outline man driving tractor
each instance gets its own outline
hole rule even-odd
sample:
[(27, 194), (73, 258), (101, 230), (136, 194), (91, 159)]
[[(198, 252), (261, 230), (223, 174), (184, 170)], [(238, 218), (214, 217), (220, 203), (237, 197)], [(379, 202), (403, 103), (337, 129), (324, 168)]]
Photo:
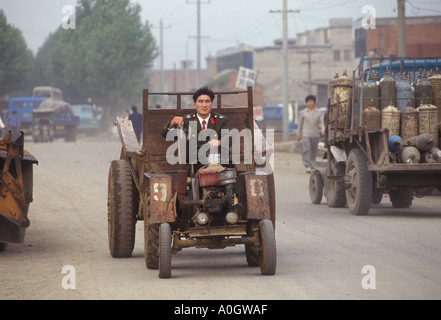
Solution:
[[(161, 133), (165, 139), (170, 130), (174, 130), (176, 128), (189, 128), (188, 137), (189, 140), (194, 139), (198, 142), (196, 144), (198, 148), (207, 143), (212, 147), (221, 147), (222, 130), (224, 129), (229, 130), (229, 119), (226, 117), (220, 114), (212, 112), (212, 106), (215, 95), (213, 91), (207, 87), (201, 87), (193, 95), (194, 107), (196, 111), (183, 117), (179, 116), (176, 116), (164, 126)], [(191, 128), (196, 128), (197, 128), (196, 132), (192, 132)]]

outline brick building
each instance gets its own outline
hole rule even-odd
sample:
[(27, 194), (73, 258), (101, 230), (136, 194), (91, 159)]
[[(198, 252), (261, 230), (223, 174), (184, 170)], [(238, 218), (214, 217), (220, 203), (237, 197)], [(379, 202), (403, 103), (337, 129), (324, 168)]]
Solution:
[[(357, 58), (363, 55), (370, 57), (398, 57), (398, 39), (397, 18), (376, 18), (375, 29), (363, 29), (361, 26), (362, 19), (359, 19), (354, 22), (355, 44), (355, 54)], [(425, 16), (421, 17), (406, 17), (406, 55), (409, 57), (429, 57), (440, 56), (441, 52), (441, 16)]]

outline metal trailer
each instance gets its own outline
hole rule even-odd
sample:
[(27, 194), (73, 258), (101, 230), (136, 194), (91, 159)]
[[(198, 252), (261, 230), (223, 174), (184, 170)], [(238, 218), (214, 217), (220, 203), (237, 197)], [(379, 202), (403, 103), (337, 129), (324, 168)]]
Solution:
[(38, 163), (35, 157), (24, 149), (24, 133), (21, 131), (18, 137), (12, 136), (10, 132), (4, 139), (0, 139), (0, 252), (6, 249), (8, 243), (23, 243), (26, 229), (31, 225), (28, 216), (29, 203), (33, 201), (33, 165)]
[[(161, 135), (162, 127), (176, 115), (184, 116), (193, 110), (182, 108), (182, 98), (194, 94), (189, 92), (167, 93), (150, 93), (146, 88), (143, 92), (143, 121), (142, 146), (138, 143), (130, 121), (118, 117), (115, 123), (118, 129), (122, 147), (120, 159), (112, 161), (109, 172), (108, 189), (108, 204), (109, 248), (112, 256), (116, 258), (130, 257), (134, 248), (135, 226), (137, 221), (144, 221), (144, 250), (147, 269), (158, 269), (160, 278), (171, 278), (171, 254), (176, 254), (181, 250), (188, 247), (218, 249), (238, 245), (245, 245), (246, 260), (249, 266), (260, 266), (261, 273), (265, 275), (274, 275), (276, 270), (275, 219), (275, 201), (274, 178), (271, 170), (266, 172), (253, 161), (247, 164), (242, 161), (246, 149), (243, 142), (240, 149), (241, 161), (232, 165), (205, 166), (195, 173), (193, 165), (168, 163), (166, 155), (167, 151), (174, 141), (167, 141)], [(231, 129), (247, 130), (252, 146), (251, 152), (254, 156), (253, 105), (252, 87), (245, 91), (215, 92), (217, 107), (213, 105), (213, 111), (228, 117)], [(230, 94), (246, 94), (248, 99), (248, 107), (222, 107), (222, 97)], [(167, 95), (176, 97), (176, 109), (160, 109), (148, 106), (153, 103), (150, 99), (159, 95)], [(202, 174), (214, 181), (207, 186), (202, 183)], [(200, 214), (206, 214), (205, 218)]]
[[(339, 99), (333, 103), (328, 98), (328, 109), (325, 118), (326, 128), (324, 161), (312, 161), (313, 170), (310, 177), (309, 190), (312, 203), (317, 204), (321, 202), (323, 194), (327, 198), (328, 206), (333, 207), (348, 207), (352, 215), (367, 215), (372, 203), (377, 204), (381, 202), (383, 194), (388, 194), (393, 207), (406, 208), (411, 206), (414, 195), (420, 197), (425, 195), (434, 188), (441, 190), (441, 163), (400, 163), (391, 161), (388, 144), (389, 128), (362, 126), (363, 108), (363, 86), (357, 83), (354, 70), (352, 81), (351, 96), (340, 101)], [(341, 104), (347, 104), (348, 108), (346, 114), (340, 116)], [(360, 89), (359, 95), (356, 94), (357, 85)], [(363, 75), (360, 81), (367, 78)]]

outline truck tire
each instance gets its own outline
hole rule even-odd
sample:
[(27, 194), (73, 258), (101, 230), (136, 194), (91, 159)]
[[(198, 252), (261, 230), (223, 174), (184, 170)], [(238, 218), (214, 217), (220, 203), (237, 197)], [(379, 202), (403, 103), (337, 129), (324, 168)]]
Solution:
[(146, 218), (144, 221), (144, 250), (146, 266), (149, 269), (159, 269), (159, 258), (158, 254), (159, 250), (159, 224), (149, 224)]
[(161, 223), (159, 230), (159, 278), (171, 278), (171, 228), (170, 224), (166, 223)]
[(346, 175), (350, 183), (349, 187), (346, 191), (346, 197), (349, 210), (354, 215), (366, 215), (369, 211), (372, 199), (372, 175), (367, 168), (367, 159), (361, 149), (356, 148), (351, 150), (348, 157), (346, 165)]
[[(337, 208), (341, 208), (345, 207), (347, 202), (346, 197), (345, 189), (343, 181), (326, 181), (326, 194), (327, 202), (329, 207)], [(342, 163), (334, 163), (330, 166), (332, 166), (332, 172), (331, 176), (345, 176), (345, 165)]]
[(259, 223), (260, 234), (261, 236), (261, 243), (262, 249), (259, 254), (259, 263), (262, 276), (263, 275), (274, 275), (276, 271), (276, 246), (274, 229), (271, 220), (265, 219)]
[(399, 188), (396, 190), (392, 190), (390, 193), (390, 200), (392, 204), (393, 207), (398, 208), (408, 208), (412, 205), (413, 197), (413, 193), (411, 189), (405, 188)]
[(313, 170), (310, 176), (309, 185), (309, 191), (311, 202), (314, 204), (320, 204), (322, 199), (323, 193), (323, 180), (319, 171), (317, 170)]
[(138, 199), (138, 195), (131, 173), (129, 163), (125, 160), (113, 160), (109, 169), (108, 186), (108, 231), (109, 247), (112, 257), (118, 258), (131, 257), (134, 248), (136, 216)]

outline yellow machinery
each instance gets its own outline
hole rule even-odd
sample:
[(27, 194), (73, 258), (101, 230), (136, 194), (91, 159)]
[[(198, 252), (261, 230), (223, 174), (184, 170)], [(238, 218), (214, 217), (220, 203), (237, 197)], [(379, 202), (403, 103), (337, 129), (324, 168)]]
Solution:
[(0, 251), (4, 250), (8, 243), (23, 243), (26, 228), (31, 224), (28, 218), (28, 213), (29, 203), (32, 202), (33, 178), (33, 164), (38, 164), (38, 161), (31, 154), (24, 150), (24, 135), (21, 131), (18, 136), (14, 136), (10, 133), (4, 138), (0, 140)]

